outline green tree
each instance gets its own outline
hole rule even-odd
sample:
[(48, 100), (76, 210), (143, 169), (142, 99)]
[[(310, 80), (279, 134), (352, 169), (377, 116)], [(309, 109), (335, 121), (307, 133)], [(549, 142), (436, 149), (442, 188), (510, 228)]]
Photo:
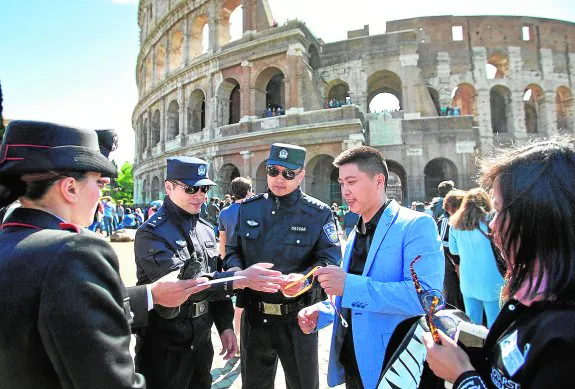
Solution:
[(3, 97), (1, 83), (0, 84), (0, 139), (3, 137), (5, 129), (4, 127), (3, 120)]
[(126, 204), (133, 204), (133, 188), (134, 184), (133, 177), (133, 165), (129, 162), (125, 162), (122, 166), (119, 172), (118, 176), (111, 184), (111, 195), (117, 204), (120, 199)]

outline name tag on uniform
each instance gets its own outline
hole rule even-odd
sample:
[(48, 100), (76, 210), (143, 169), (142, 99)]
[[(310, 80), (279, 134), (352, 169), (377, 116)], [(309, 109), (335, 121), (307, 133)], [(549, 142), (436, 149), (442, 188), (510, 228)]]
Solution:
[(503, 339), (499, 344), (500, 349), (502, 358), (502, 362), (510, 376), (512, 376), (523, 366), (524, 362), (524, 357), (518, 347), (517, 343), (517, 339), (518, 333), (516, 329), (515, 331)]
[(303, 226), (291, 226), (290, 230), (293, 232), (305, 232), (307, 231), (307, 227)]
[(215, 247), (214, 242), (210, 241), (205, 241), (204, 244), (206, 248), (211, 248)]
[(187, 245), (186, 241), (182, 240), (178, 240), (175, 242), (178, 246), (183, 247), (185, 247)]

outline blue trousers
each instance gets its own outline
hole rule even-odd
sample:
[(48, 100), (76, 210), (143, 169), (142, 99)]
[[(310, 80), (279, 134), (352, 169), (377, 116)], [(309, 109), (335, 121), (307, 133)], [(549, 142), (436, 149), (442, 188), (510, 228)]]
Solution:
[(112, 234), (114, 229), (113, 226), (113, 221), (112, 217), (106, 216), (103, 217), (104, 228), (106, 232), (107, 236), (113, 235)]
[(484, 301), (473, 298), (463, 296), (464, 304), (466, 313), (470, 318), (474, 324), (483, 325), (483, 314), (484, 308), (486, 314), (488, 327), (491, 327), (497, 316), (500, 310), (499, 302), (498, 300), (492, 301)]

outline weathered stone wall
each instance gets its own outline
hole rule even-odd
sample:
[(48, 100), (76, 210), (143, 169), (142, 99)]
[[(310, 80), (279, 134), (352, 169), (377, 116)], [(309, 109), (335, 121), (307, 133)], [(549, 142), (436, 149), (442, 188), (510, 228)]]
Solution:
[[(166, 157), (193, 154), (211, 162), (211, 175), (222, 185), (214, 192), (222, 195), (235, 175), (252, 176), (257, 190), (265, 190), (265, 163), (270, 143), (281, 142), (299, 144), (308, 148), (304, 189), (327, 202), (341, 200), (330, 164), (338, 153), (357, 144), (372, 144), (383, 152), (400, 184), (389, 191), (404, 202), (433, 198), (438, 179), (454, 179), (459, 187), (471, 188), (476, 171), (474, 160), (483, 147), (495, 144), (521, 143), (530, 138), (575, 131), (572, 78), (575, 73), (575, 52), (568, 43), (575, 41), (575, 24), (541, 18), (485, 16), (446, 16), (418, 18), (388, 22), (386, 34), (369, 36), (369, 26), (350, 32), (347, 40), (325, 44), (314, 36), (303, 22), (291, 21), (282, 26), (274, 26), (267, 0), (141, 0), (138, 21), (141, 31), (141, 45), (136, 72), (139, 100), (133, 114), (133, 125), (136, 132), (135, 189), (136, 202), (143, 203), (162, 193)], [(400, 102), (401, 111), (382, 116), (368, 112), (370, 100), (379, 93), (392, 93)], [(243, 37), (230, 42), (229, 15), (240, 5), (243, 10)], [(438, 106), (458, 106), (463, 116), (438, 117)], [(336, 96), (353, 104), (333, 109), (325, 109), (329, 99)], [(268, 107), (282, 108), (287, 114), (262, 118)], [(202, 48), (202, 28), (209, 24), (209, 45)], [(454, 40), (453, 27), (460, 28), (461, 40)], [(528, 41), (522, 34), (526, 28), (529, 34)], [(495, 75), (488, 76), (491, 65)]]

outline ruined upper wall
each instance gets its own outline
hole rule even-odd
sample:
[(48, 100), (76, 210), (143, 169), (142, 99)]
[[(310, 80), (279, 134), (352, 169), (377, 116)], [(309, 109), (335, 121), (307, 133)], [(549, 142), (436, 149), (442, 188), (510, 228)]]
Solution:
[[(562, 73), (568, 72), (569, 63), (568, 52), (575, 52), (570, 42), (575, 42), (575, 23), (548, 19), (519, 16), (448, 16), (421, 17), (387, 22), (386, 27), (387, 33), (405, 30), (416, 30), (419, 44), (420, 63), (426, 78), (435, 76), (433, 69), (437, 66), (437, 53), (442, 51), (450, 54), (452, 73), (462, 73), (471, 69), (473, 47), (485, 47), (489, 56), (500, 51), (508, 55), (508, 47), (516, 47), (520, 48), (524, 71), (539, 71), (541, 64), (540, 49), (547, 49), (552, 51), (555, 72)], [(462, 32), (462, 41), (454, 40), (452, 28), (460, 25)], [(523, 39), (523, 27), (529, 28), (529, 40)]]

